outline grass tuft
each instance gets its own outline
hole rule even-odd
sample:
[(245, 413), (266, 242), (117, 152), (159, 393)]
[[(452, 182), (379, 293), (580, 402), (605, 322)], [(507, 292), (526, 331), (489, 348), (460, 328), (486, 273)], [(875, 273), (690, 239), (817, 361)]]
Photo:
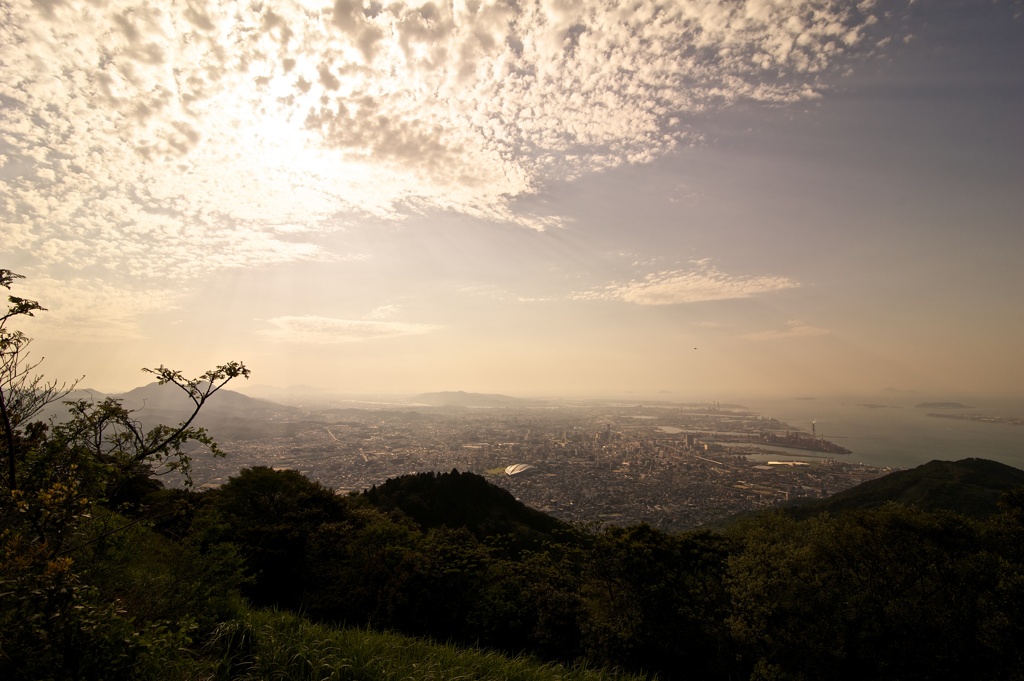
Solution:
[(640, 678), (611, 671), (544, 663), (522, 656), (513, 658), (494, 652), (433, 643), (399, 635), (352, 628), (337, 629), (312, 623), (294, 614), (265, 610), (246, 612), (238, 619), (221, 626), (211, 646), (217, 669), (212, 675), (202, 674), (203, 679), (229, 679), (241, 681), (605, 681)]

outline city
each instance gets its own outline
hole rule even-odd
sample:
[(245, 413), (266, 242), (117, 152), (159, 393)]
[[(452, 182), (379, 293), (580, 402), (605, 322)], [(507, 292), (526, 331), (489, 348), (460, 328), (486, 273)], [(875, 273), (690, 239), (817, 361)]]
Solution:
[(639, 404), (579, 403), (559, 406), (490, 408), (399, 406), (389, 409), (335, 409), (286, 411), (261, 422), (258, 437), (248, 437), (238, 424), (219, 436), (226, 458), (195, 457), (193, 479), (199, 488), (218, 486), (244, 467), (263, 466), (294, 469), (341, 494), (358, 492), (398, 476), (420, 472), (457, 470), (482, 475), (532, 507), (569, 522), (627, 525), (642, 522), (669, 531), (692, 529), (743, 512), (771, 507), (800, 498), (822, 498), (890, 472), (830, 456), (841, 448), (769, 417), (758, 415), (735, 405), (701, 404)]

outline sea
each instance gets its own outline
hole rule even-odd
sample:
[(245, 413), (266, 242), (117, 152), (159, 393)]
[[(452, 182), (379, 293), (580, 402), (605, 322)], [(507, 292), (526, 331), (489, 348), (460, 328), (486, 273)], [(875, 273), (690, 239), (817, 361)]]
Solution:
[[(736, 401), (758, 414), (775, 418), (810, 434), (813, 425), (817, 435), (851, 450), (852, 454), (835, 457), (843, 460), (854, 461), (877, 467), (910, 468), (935, 460), (953, 461), (968, 458), (990, 459), (1024, 470), (1024, 425), (940, 418), (928, 414), (969, 414), (1007, 418), (1024, 418), (1024, 398), (985, 398), (975, 397), (947, 400), (903, 396), (876, 398), (843, 397), (829, 398), (754, 398)], [(965, 406), (954, 408), (923, 407), (919, 404), (949, 401)]]

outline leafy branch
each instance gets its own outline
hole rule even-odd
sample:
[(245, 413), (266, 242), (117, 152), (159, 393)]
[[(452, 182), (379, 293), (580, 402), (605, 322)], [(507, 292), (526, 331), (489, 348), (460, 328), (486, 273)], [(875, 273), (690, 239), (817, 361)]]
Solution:
[[(7, 329), (7, 322), (18, 316), (34, 316), (33, 312), (45, 310), (38, 302), (15, 296), (8, 296), (8, 309), (0, 318), (0, 424), (7, 461), (6, 480), (8, 489), (13, 490), (17, 488), (17, 464), (19, 457), (18, 429), (37, 415), (44, 407), (65, 397), (78, 384), (78, 380), (71, 383), (46, 382), (34, 372), (41, 362), (31, 362), (27, 348), (32, 340), (20, 331)], [(6, 269), (0, 269), (0, 286), (9, 290), (14, 280), (25, 278)]]

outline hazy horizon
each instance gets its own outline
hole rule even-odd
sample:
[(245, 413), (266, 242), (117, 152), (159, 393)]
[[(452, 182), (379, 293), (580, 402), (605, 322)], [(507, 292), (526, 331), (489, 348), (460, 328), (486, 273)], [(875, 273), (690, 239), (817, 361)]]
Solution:
[(0, 266), (26, 276), (10, 293), (39, 300), (48, 310), (20, 323), (46, 376), (116, 393), (146, 383), (140, 368), (164, 364), (194, 375), (229, 360), (245, 361), (255, 385), (306, 384), (351, 395), (406, 394), (451, 390), (533, 397), (557, 395), (734, 401), (742, 396), (883, 395), (887, 388), (948, 400), (975, 395), (1024, 396), (1024, 267), (1024, 6), (1020, 0), (693, 0), (661, 1), (547, 0), (426, 3), (296, 0), (257, 5), (195, 1), (182, 6), (14, 0), (0, 33)]
[[(455, 386), (444, 387), (439, 389), (353, 392), (343, 387), (319, 387), (306, 384), (296, 384), (284, 386), (240, 379), (228, 385), (227, 389), (252, 397), (287, 403), (287, 398), (315, 400), (389, 403), (402, 404), (417, 396), (453, 393), (509, 397), (523, 401), (538, 400), (646, 401), (680, 404), (719, 404), (750, 407), (752, 402), (761, 404), (782, 402), (827, 403), (853, 404), (857, 406), (914, 406), (919, 403), (979, 399), (985, 403), (964, 405), (976, 411), (984, 408), (984, 404), (1003, 403), (1024, 407), (1024, 395), (1013, 393), (928, 392), (886, 389), (872, 392), (842, 392), (809, 394), (780, 391), (750, 392), (712, 392), (702, 394), (663, 390), (653, 392), (639, 391), (603, 391), (583, 392), (568, 390), (505, 391), (499, 390), (468, 390)], [(135, 384), (104, 389), (89, 382), (87, 377), (76, 386), (76, 390), (89, 391), (105, 395), (117, 395), (155, 384), (148, 375), (140, 375), (140, 381)], [(880, 400), (860, 405), (859, 400)], [(172, 385), (167, 391), (177, 390)]]

